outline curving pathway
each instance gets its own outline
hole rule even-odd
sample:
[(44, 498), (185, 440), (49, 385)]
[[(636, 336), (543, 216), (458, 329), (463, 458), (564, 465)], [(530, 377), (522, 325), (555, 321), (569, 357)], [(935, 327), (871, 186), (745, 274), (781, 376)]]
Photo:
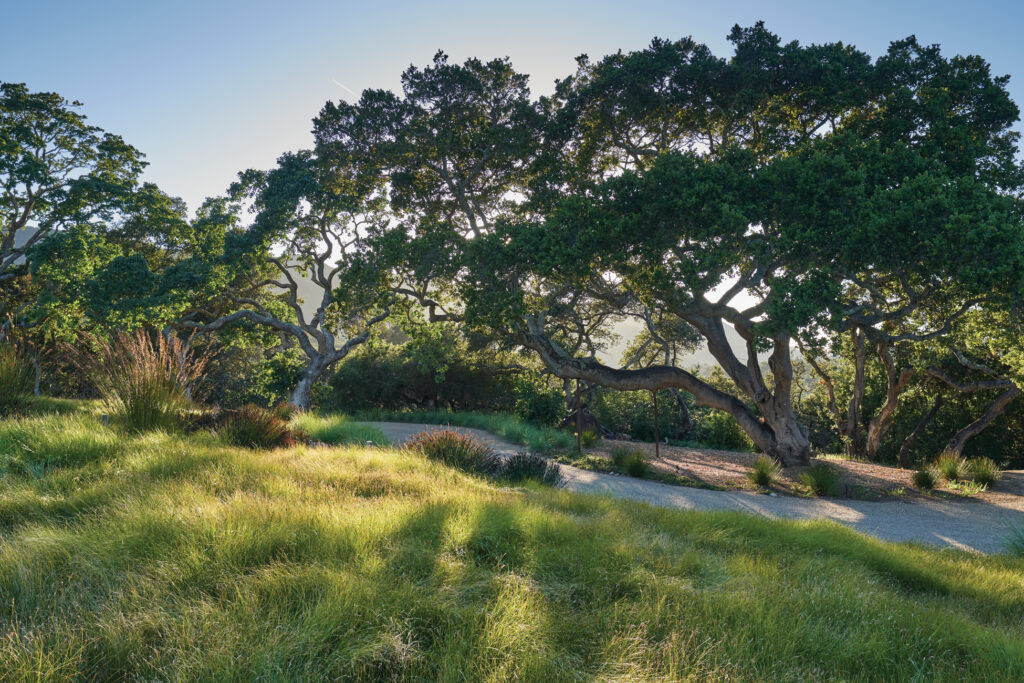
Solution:
[[(772, 496), (750, 491), (718, 491), (686, 487), (583, 470), (571, 466), (559, 465), (567, 490), (584, 493), (601, 493), (615, 497), (682, 509), (739, 511), (770, 518), (803, 520), (822, 519), (839, 522), (867, 534), (889, 541), (913, 541), (985, 553), (1001, 552), (1004, 548), (1007, 536), (1014, 527), (1024, 529), (1024, 510), (971, 500), (866, 501)], [(474, 435), (484, 440), (501, 455), (509, 455), (524, 449), (503, 441), (488, 432), (468, 428), (406, 423), (371, 422), (395, 443), (402, 444), (418, 432), (451, 429)]]

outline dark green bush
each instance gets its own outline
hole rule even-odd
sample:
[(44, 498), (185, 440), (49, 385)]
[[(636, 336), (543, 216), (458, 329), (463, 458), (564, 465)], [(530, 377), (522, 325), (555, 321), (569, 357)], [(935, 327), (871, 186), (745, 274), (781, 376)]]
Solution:
[(622, 446), (616, 446), (611, 449), (610, 454), (613, 463), (623, 472), (632, 477), (643, 477), (649, 470), (649, 465), (646, 454), (642, 450), (629, 448)]
[(523, 452), (519, 452), (504, 460), (501, 465), (501, 478), (511, 482), (520, 482), (526, 480), (531, 480), (555, 486), (559, 484), (561, 480), (559, 469), (557, 464), (543, 457), (534, 454)]
[[(591, 408), (601, 424), (616, 433), (625, 433), (639, 440), (653, 441), (655, 437), (653, 404), (651, 391), (625, 391), (603, 390), (598, 393)], [(658, 391), (659, 414), (658, 434), (660, 438), (680, 439), (688, 436), (689, 423), (671, 390)]]
[(501, 468), (500, 459), (486, 443), (472, 435), (449, 429), (425, 431), (415, 435), (406, 444), (408, 448), (421, 452), (427, 457), (464, 471), (484, 475), (500, 474)]
[(812, 494), (819, 496), (830, 496), (839, 494), (839, 478), (836, 472), (829, 465), (822, 463), (818, 463), (813, 465), (807, 470), (800, 475), (799, 480)]
[(236, 408), (250, 404), (268, 407), (286, 402), (299, 379), (307, 361), (299, 348), (269, 350), (259, 345), (241, 346), (232, 344), (218, 350), (207, 369), (208, 402), (226, 408)]
[(250, 404), (231, 412), (225, 421), (219, 433), (224, 440), (233, 445), (247, 448), (266, 449), (291, 446), (296, 442), (296, 436), (282, 418), (267, 409)]
[(752, 467), (751, 471), (747, 473), (748, 479), (757, 486), (766, 487), (772, 485), (780, 472), (780, 465), (773, 459), (765, 455), (761, 455), (756, 458)]
[(972, 480), (977, 484), (982, 486), (989, 487), (996, 483), (1001, 477), (1001, 471), (998, 465), (992, 459), (985, 457), (972, 459), (969, 464), (969, 469)]
[(717, 410), (711, 410), (703, 416), (692, 437), (703, 446), (716, 449), (748, 452), (753, 450), (753, 444), (750, 439), (731, 415)]
[(564, 400), (560, 388), (534, 366), (537, 361), (486, 348), (474, 348), (456, 331), (449, 330), (452, 339), (447, 341), (433, 338), (413, 340), (404, 344), (393, 344), (377, 340), (362, 347), (339, 364), (329, 380), (329, 392), (324, 400), (328, 408), (349, 414), (368, 411), (441, 410), (456, 412), (496, 412), (511, 413), (531, 423), (542, 425), (555, 424), (562, 416)]
[(915, 471), (912, 477), (913, 484), (919, 489), (927, 491), (934, 489), (938, 482), (939, 476), (933, 467), (926, 465)]

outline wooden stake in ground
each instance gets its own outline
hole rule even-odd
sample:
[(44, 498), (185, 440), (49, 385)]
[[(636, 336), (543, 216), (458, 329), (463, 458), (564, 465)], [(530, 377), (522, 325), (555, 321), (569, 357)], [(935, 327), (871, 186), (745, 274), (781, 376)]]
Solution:
[(654, 420), (655, 452), (656, 459), (660, 458), (660, 445), (659, 447), (660, 440), (658, 418), (658, 408), (657, 391), (652, 389)]
[(581, 423), (582, 415), (581, 417), (582, 405), (580, 400), (577, 396), (576, 417), (576, 422), (577, 444), (578, 454), (582, 456), (582, 434)]

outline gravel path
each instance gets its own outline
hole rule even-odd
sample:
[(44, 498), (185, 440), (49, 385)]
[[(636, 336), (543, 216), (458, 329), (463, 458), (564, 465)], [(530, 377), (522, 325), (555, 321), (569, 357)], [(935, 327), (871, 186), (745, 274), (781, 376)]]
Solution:
[[(985, 553), (1000, 552), (1012, 527), (1024, 528), (1024, 510), (971, 500), (919, 500), (914, 502), (892, 501), (875, 502), (867, 501), (770, 496), (750, 491), (718, 491), (663, 484), (658, 482), (599, 473), (561, 465), (561, 473), (567, 490), (585, 493), (599, 493), (673, 508), (707, 510), (734, 510), (771, 518), (832, 520), (885, 540), (894, 541), (915, 541)], [(394, 443), (401, 444), (417, 432), (450, 428), (444, 426), (404, 423), (368, 422), (383, 431)], [(484, 440), (501, 454), (508, 455), (524, 449), (503, 441), (486, 432), (469, 428), (449, 427), (461, 432), (472, 434)]]

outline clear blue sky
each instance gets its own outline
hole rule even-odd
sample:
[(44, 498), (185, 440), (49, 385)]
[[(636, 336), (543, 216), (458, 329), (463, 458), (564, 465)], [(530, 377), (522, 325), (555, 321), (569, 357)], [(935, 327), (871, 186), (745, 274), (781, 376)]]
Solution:
[(835, 3), (824, 1), (616, 2), (596, 0), (502, 2), (438, 0), (426, 2), (271, 0), (86, 1), (0, 0), (0, 80), (26, 82), (31, 89), (54, 91), (83, 102), (91, 122), (124, 137), (148, 156), (147, 177), (194, 208), (205, 196), (221, 193), (240, 169), (269, 167), (280, 153), (310, 145), (311, 120), (327, 99), (353, 99), (352, 93), (371, 87), (398, 88), (400, 73), (410, 64), (425, 65), (439, 48), (455, 58), (509, 56), (518, 70), (530, 74), (534, 93), (549, 93), (553, 80), (571, 73), (578, 53), (598, 57), (613, 51), (643, 48), (654, 36), (675, 39), (689, 34), (722, 55), (730, 53), (725, 37), (733, 24), (749, 25), (761, 18), (786, 41), (821, 42), (841, 40), (877, 56), (894, 40), (915, 33), (923, 43), (941, 43), (946, 53), (978, 53), (990, 61), (996, 74), (1010, 74), (1013, 98), (1024, 107), (1024, 1), (891, 0)]

